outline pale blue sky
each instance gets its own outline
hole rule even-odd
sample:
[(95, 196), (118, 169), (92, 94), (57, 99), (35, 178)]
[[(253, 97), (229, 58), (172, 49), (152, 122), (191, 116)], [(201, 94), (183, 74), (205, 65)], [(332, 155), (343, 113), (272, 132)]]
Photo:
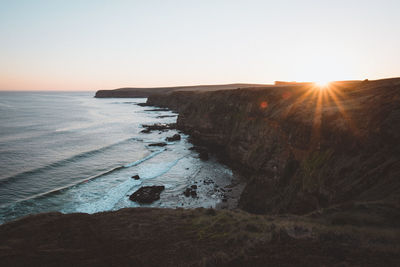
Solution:
[(167, 1), (83, 1), (0, 0), (0, 90), (91, 90), (129, 86), (162, 86), (243, 82), (256, 83), (271, 83), (276, 80), (293, 80), (300, 81), (378, 78), (400, 76), (400, 0), (294, 1), (285, 0), (273, 1), (206, 1)]

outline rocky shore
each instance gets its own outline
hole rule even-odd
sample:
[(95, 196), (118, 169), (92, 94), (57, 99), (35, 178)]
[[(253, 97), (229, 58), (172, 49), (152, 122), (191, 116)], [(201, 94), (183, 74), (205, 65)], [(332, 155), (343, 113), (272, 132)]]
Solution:
[[(238, 200), (238, 209), (230, 210), (196, 209), (192, 210), (174, 209), (127, 209), (90, 215), (50, 213), (31, 216), (0, 226), (0, 258), (5, 266), (41, 265), (50, 266), (230, 266), (400, 266), (400, 78), (371, 81), (334, 82), (327, 89), (310, 84), (291, 84), (272, 87), (200, 92), (178, 91), (151, 95), (146, 104), (178, 111), (177, 129), (190, 135), (199, 152), (204, 157), (214, 154), (240, 174), (246, 184)], [(193, 186), (183, 192), (189, 197), (195, 195), (197, 187)], [(147, 201), (149, 194), (140, 194)]]

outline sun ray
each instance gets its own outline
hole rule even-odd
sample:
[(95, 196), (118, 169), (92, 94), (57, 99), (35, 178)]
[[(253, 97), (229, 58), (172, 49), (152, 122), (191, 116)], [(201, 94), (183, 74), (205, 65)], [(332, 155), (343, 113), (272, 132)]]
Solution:
[(334, 102), (339, 111), (342, 115), (345, 120), (347, 121), (350, 128), (350, 129), (354, 135), (359, 136), (359, 132), (357, 128), (351, 118), (347, 113), (344, 107), (341, 103), (341, 100), (339, 100), (337, 95), (334, 92), (328, 91), (328, 93), (330, 97)]
[(299, 105), (304, 102), (304, 101), (309, 95), (314, 93), (314, 90), (307, 88), (304, 93), (303, 93), (294, 101), (293, 105), (289, 106), (285, 113), (284, 117), (286, 117), (294, 110), (296, 110)]
[(323, 87), (323, 88), (315, 83), (304, 87), (300, 87), (298, 91), (303, 91), (297, 96), (292, 105), (289, 105), (284, 116), (287, 117), (298, 109), (303, 104), (306, 109), (312, 108), (313, 109), (311, 130), (310, 143), (309, 149), (320, 149), (320, 145), (322, 132), (322, 126), (324, 118), (323, 114), (325, 110), (333, 108), (337, 109), (341, 116), (346, 122), (349, 128), (350, 132), (356, 136), (360, 136), (356, 126), (346, 109), (345, 103), (350, 100), (346, 92), (344, 87), (336, 82), (330, 82)]
[(321, 129), (322, 109), (322, 96), (324, 92), (320, 91), (316, 91), (316, 97), (317, 97), (315, 109), (313, 119), (311, 137), (310, 147), (309, 148), (310, 150), (315, 149), (316, 146), (318, 150), (319, 149), (320, 143)]
[(340, 87), (335, 84), (332, 84), (330, 87), (329, 93), (330, 92), (331, 92), (341, 97), (345, 97), (345, 95), (340, 89)]

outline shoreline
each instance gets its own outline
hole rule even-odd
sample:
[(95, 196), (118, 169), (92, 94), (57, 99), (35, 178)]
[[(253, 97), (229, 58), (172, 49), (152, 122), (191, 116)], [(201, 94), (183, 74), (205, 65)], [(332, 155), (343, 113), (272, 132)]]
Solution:
[[(146, 129), (152, 129), (156, 130), (159, 129), (163, 131), (173, 129), (177, 130), (178, 133), (182, 133), (188, 136), (187, 140), (192, 146), (189, 150), (195, 150), (199, 154), (200, 160), (202, 157), (201, 153), (205, 153), (207, 158), (201, 160), (213, 160), (217, 163), (227, 167), (232, 171), (232, 179), (228, 185), (219, 186), (226, 183), (216, 177), (212, 177), (211, 182), (215, 185), (214, 192), (222, 194), (222, 198), (220, 198), (220, 202), (216, 204), (215, 209), (226, 209), (231, 210), (238, 209), (239, 201), (241, 195), (246, 185), (246, 180), (242, 177), (246, 174), (237, 168), (235, 170), (231, 164), (229, 164), (229, 159), (223, 154), (204, 143), (198, 142), (188, 133), (183, 131), (177, 127), (176, 123), (171, 123), (173, 124), (145, 125), (146, 130), (141, 131), (145, 133), (149, 132)], [(143, 107), (157, 108), (156, 110), (160, 110), (159, 106), (146, 104), (137, 104)], [(193, 186), (204, 181), (195, 179), (192, 182)], [(176, 112), (175, 110), (163, 107), (162, 110)], [(210, 155), (213, 159), (208, 159)]]

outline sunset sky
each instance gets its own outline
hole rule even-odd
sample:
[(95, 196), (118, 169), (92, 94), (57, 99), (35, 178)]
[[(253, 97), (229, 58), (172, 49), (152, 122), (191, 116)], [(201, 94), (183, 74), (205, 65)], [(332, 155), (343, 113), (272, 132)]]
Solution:
[(194, 1), (189, 0), (173, 1), (164, 0), (122, 1), (80, 1), (0, 0), (0, 90), (93, 90), (132, 86), (137, 87), (232, 83), (240, 82), (253, 83), (272, 83), (276, 80), (307, 81), (361, 79), (373, 79), (400, 76), (400, 0), (358, 1), (350, 0), (258, 1), (210, 0)]

